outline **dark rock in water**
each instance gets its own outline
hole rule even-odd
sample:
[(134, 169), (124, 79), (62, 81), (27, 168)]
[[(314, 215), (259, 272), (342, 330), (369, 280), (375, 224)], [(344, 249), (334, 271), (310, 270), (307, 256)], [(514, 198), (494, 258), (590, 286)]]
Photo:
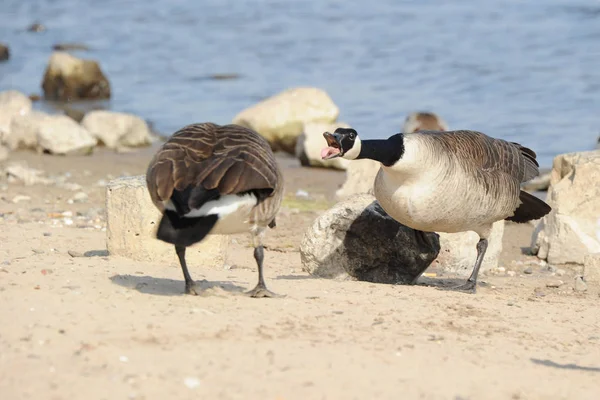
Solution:
[(339, 203), (316, 219), (303, 238), (300, 250), (303, 269), (313, 275), (328, 278), (349, 278), (378, 283), (411, 283), (421, 275), (438, 256), (440, 249), (439, 236), (435, 233), (426, 233), (406, 227), (387, 215), (372, 195), (361, 194)]
[(38, 94), (31, 94), (28, 96), (31, 101), (34, 102), (39, 101), (41, 100), (41, 96)]
[(600, 150), (600, 136), (599, 136), (597, 141), (596, 148), (596, 149)]
[(42, 86), (44, 93), (44, 98), (48, 100), (71, 101), (82, 99), (109, 99), (111, 95), (110, 83), (96, 61), (77, 58), (65, 52), (54, 52), (50, 59), (43, 79)]
[(27, 31), (32, 32), (42, 32), (46, 30), (46, 27), (41, 23), (37, 22), (35, 23), (34, 23), (27, 28)]
[(4, 44), (5, 43), (0, 43), (0, 61), (7, 61), (10, 57), (10, 51), (8, 45)]
[(53, 50), (62, 51), (89, 51), (90, 49), (87, 45), (78, 43), (58, 43), (53, 46)]
[(210, 78), (214, 80), (226, 80), (239, 79), (240, 77), (240, 75), (235, 73), (216, 73), (218, 74), (214, 74), (210, 75)]

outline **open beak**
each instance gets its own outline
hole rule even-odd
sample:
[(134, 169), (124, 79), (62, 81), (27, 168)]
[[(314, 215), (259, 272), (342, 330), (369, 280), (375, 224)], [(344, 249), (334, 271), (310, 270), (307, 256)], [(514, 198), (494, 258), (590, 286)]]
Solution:
[(342, 156), (340, 138), (339, 134), (332, 134), (329, 132), (324, 132), (323, 135), (327, 142), (327, 146), (321, 150), (321, 156), (323, 160), (327, 160)]

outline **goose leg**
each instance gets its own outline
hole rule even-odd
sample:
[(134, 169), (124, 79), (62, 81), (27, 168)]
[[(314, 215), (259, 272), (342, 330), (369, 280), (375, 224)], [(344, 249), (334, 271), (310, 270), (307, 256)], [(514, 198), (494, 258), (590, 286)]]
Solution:
[(257, 298), (268, 297), (270, 298), (283, 297), (267, 289), (264, 279), (263, 272), (264, 248), (262, 244), (260, 238), (260, 234), (253, 237), (255, 244), (254, 253), (254, 257), (256, 261), (258, 268), (258, 282), (254, 289), (251, 290), (245, 293), (252, 297)]
[(185, 258), (186, 246), (175, 246), (176, 251), (183, 273), (185, 281), (185, 293), (192, 295), (198, 295), (194, 288), (194, 282), (191, 277), (188, 270)]
[(452, 288), (455, 290), (474, 293), (476, 292), (476, 287), (478, 274), (485, 254), (488, 246), (488, 243), (487, 239), (481, 238), (477, 244), (477, 256), (474, 268), (471, 275), (465, 284)]

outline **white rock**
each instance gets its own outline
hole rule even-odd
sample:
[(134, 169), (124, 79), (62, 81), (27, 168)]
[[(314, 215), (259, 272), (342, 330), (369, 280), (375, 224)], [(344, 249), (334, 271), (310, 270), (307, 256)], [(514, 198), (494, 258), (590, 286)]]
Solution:
[(49, 117), (38, 127), (37, 136), (37, 146), (40, 151), (46, 151), (52, 154), (63, 155), (73, 155), (90, 154), (98, 141), (84, 128), (68, 117), (63, 115), (54, 115)]
[(402, 225), (387, 215), (372, 195), (363, 194), (339, 203), (319, 216), (305, 234), (301, 243), (300, 252), (303, 270), (315, 276), (338, 279), (354, 279), (382, 283), (409, 283), (419, 276), (429, 266), (439, 252), (439, 240), (436, 234), (418, 232)]
[(13, 162), (7, 166), (4, 172), (6, 176), (9, 183), (14, 183), (18, 182), (28, 186), (40, 184), (44, 185), (49, 184), (54, 182), (50, 179), (44, 176), (44, 171), (43, 171), (28, 167), (25, 163), (21, 163)]
[(266, 138), (274, 150), (282, 150), (295, 155), (296, 140), (303, 131), (305, 123), (312, 122), (319, 122), (330, 123), (335, 122), (339, 114), (339, 109), (326, 92), (317, 88), (299, 87), (286, 90), (254, 105), (244, 110), (234, 117), (233, 123), (248, 127), (256, 131)]
[(373, 194), (374, 181), (381, 167), (381, 163), (367, 159), (363, 159), (361, 160), (354, 160), (348, 163), (346, 170), (346, 179), (341, 188), (336, 191), (336, 200), (344, 200), (354, 195), (364, 193)]
[[(161, 264), (168, 263), (179, 265), (178, 259), (175, 253), (174, 246), (156, 239), (155, 234), (161, 215), (152, 202), (146, 185), (145, 176), (134, 176), (120, 178), (110, 181), (106, 188), (106, 204), (107, 226), (106, 233), (107, 249), (111, 255), (117, 255), (136, 260)], [(201, 242), (188, 248), (186, 256), (189, 266), (208, 267), (222, 267), (225, 262), (226, 252), (229, 241), (227, 235), (209, 235)]]
[(321, 149), (327, 145), (323, 135), (324, 131), (333, 133), (338, 127), (349, 128), (351, 127), (343, 122), (326, 123), (318, 122), (310, 122), (305, 124), (303, 132), (297, 139), (295, 152), (296, 156), (301, 162), (302, 166), (327, 167), (336, 169), (345, 170), (350, 161), (339, 157), (329, 160), (322, 160), (321, 155)]
[[(474, 232), (446, 233), (439, 232), (441, 250), (437, 260), (442, 268), (448, 271), (459, 275), (466, 276), (471, 274), (477, 255), (476, 246), (479, 240), (479, 236)], [(488, 246), (480, 271), (484, 271), (497, 268), (500, 270), (498, 266), (500, 254), (502, 250), (502, 241), (504, 230), (505, 220), (495, 222), (490, 237), (488, 240)]]
[(10, 130), (11, 134), (7, 138), (6, 143), (11, 150), (20, 149), (36, 149), (37, 147), (38, 140), (37, 136), (42, 127), (50, 117), (50, 115), (39, 111), (33, 110), (27, 114), (16, 116), (11, 120)]
[(591, 152), (571, 153), (557, 156), (554, 160), (550, 186), (546, 200), (553, 210), (540, 221), (533, 234), (531, 247), (534, 254), (552, 264), (563, 264), (570, 263), (582, 265), (586, 254), (600, 252), (600, 239), (597, 234), (600, 212), (600, 151), (589, 151)]
[(592, 253), (594, 254), (589, 254), (584, 257), (584, 278), (587, 283), (600, 284), (600, 253)]
[(80, 123), (85, 128), (102, 143), (107, 147), (115, 149), (122, 147), (137, 147), (149, 145), (152, 141), (149, 128), (146, 121), (134, 115), (123, 113), (100, 110), (88, 112)]
[(24, 115), (31, 111), (32, 107), (32, 102), (26, 95), (14, 90), (9, 90), (0, 92), (0, 143), (6, 143), (6, 141), (10, 135), (10, 127), (12, 119), (16, 116), (20, 115)]

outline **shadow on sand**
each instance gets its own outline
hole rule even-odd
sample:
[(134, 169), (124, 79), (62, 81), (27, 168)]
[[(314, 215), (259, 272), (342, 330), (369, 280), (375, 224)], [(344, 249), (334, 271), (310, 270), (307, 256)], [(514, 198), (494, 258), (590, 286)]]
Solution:
[[(134, 289), (141, 293), (154, 295), (169, 296), (180, 296), (185, 295), (184, 291), (185, 285), (183, 280), (176, 280), (161, 278), (155, 278), (150, 276), (140, 275), (113, 275), (110, 279), (114, 284), (131, 289)], [(218, 281), (196, 280), (195, 287), (200, 296), (207, 295), (216, 295), (220, 292), (227, 292), (230, 294), (241, 295), (248, 289), (234, 284), (230, 282)]]
[(592, 367), (580, 366), (572, 363), (570, 364), (560, 364), (550, 360), (543, 360), (532, 358), (531, 357), (531, 361), (536, 364), (561, 369), (575, 370), (593, 372), (600, 372), (600, 367)]

